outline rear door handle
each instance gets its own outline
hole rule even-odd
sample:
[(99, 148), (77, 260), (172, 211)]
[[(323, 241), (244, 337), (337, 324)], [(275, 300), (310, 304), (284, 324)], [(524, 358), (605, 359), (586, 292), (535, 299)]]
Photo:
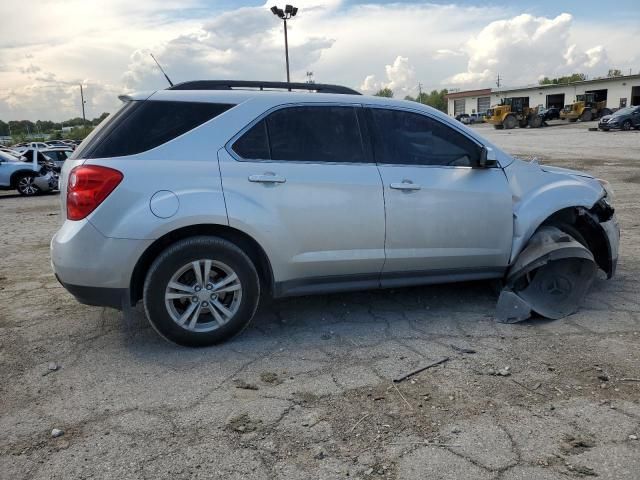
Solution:
[(404, 180), (400, 183), (392, 183), (390, 184), (390, 188), (400, 190), (408, 190), (406, 191), (420, 190), (421, 186), (412, 182), (407, 180)]
[(285, 183), (286, 181), (285, 177), (269, 173), (260, 175), (258, 174), (249, 176), (248, 179), (250, 182), (265, 183)]

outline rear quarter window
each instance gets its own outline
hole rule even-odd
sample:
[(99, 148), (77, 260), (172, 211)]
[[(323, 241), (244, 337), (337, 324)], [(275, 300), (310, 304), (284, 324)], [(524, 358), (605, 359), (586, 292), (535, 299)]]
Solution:
[(164, 101), (145, 100), (147, 101), (130, 101), (108, 119), (96, 134), (89, 138), (86, 143), (76, 150), (74, 157), (87, 159), (125, 156), (137, 154), (149, 150), (165, 143), (216, 117), (234, 106), (229, 104)]

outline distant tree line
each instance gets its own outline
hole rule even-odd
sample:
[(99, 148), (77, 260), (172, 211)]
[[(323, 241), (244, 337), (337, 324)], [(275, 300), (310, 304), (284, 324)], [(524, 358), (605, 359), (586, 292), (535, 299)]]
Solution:
[[(574, 74), (559, 77), (551, 79), (545, 76), (543, 79), (539, 80), (539, 85), (561, 85), (576, 82), (588, 80), (588, 76), (583, 73), (572, 73)], [(615, 77), (622, 76), (622, 71), (619, 69), (609, 69), (606, 77), (610, 78)]]
[[(446, 96), (449, 92), (446, 88), (441, 90), (433, 90), (429, 93), (423, 92), (414, 97), (408, 95), (403, 98), (406, 100), (413, 101), (427, 105), (446, 113), (447, 111), (447, 101)], [(386, 87), (379, 90), (375, 95), (376, 96), (391, 98), (394, 96), (394, 92)]]
[(42, 135), (46, 134), (56, 136), (60, 134), (63, 127), (84, 127), (77, 130), (91, 129), (96, 126), (110, 114), (104, 111), (100, 116), (85, 122), (82, 118), (78, 117), (60, 122), (56, 122), (45, 120), (38, 120), (34, 122), (27, 120), (12, 121), (6, 122), (0, 120), (0, 136), (25, 137), (28, 135)]

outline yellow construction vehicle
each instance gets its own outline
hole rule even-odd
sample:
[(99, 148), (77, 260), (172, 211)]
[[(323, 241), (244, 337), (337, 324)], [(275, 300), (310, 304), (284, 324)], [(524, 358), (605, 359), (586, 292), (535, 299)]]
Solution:
[(538, 115), (538, 108), (529, 108), (529, 97), (512, 97), (503, 99), (500, 104), (491, 107), (484, 118), (487, 123), (493, 124), (495, 129), (512, 129), (518, 126), (522, 128), (529, 126), (533, 128), (541, 127), (543, 123), (542, 117)]
[(560, 113), (560, 118), (572, 122), (579, 120), (584, 122), (593, 120), (612, 113), (610, 109), (606, 108), (606, 100), (598, 101), (597, 95), (594, 93), (584, 93), (586, 94), (576, 95), (576, 101), (571, 104), (565, 106)]

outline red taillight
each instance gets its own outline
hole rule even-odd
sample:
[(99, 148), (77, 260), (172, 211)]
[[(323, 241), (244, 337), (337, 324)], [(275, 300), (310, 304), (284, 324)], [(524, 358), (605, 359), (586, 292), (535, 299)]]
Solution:
[(81, 165), (71, 170), (68, 181), (67, 190), (67, 218), (70, 220), (81, 220), (91, 213), (113, 191), (123, 178), (123, 174), (116, 170), (102, 166), (92, 165)]

